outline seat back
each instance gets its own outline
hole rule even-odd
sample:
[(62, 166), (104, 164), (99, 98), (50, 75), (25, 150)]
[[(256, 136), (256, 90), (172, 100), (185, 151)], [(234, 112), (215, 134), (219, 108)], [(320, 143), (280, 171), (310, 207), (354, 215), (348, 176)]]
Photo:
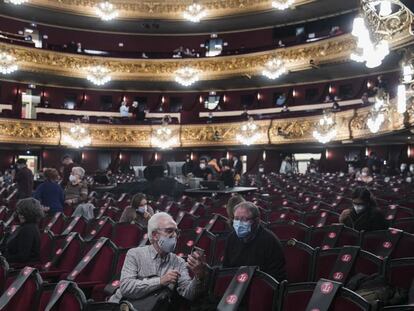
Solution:
[(80, 236), (76, 233), (72, 233), (73, 237), (70, 241), (66, 246), (66, 249), (64, 249), (66, 242), (70, 237), (61, 236), (56, 238), (55, 241), (54, 253), (58, 256), (55, 260), (48, 269), (52, 271), (56, 271), (69, 272), (74, 268), (81, 258), (84, 246), (84, 242)]
[(396, 259), (390, 260), (387, 266), (386, 277), (390, 284), (395, 287), (400, 288), (409, 289), (414, 279), (414, 258), (403, 258), (401, 259)]
[(278, 221), (270, 224), (266, 227), (271, 231), (281, 240), (286, 240), (295, 239), (299, 241), (305, 241), (306, 237), (309, 227), (302, 223), (298, 222), (291, 220), (293, 221)]
[(360, 233), (353, 229), (339, 224), (330, 225), (321, 227), (313, 227), (310, 231), (310, 237), (308, 243), (310, 245), (313, 247), (320, 247), (326, 249), (323, 242), (330, 238), (335, 239), (334, 247), (339, 247), (347, 245), (351, 245), (355, 246), (359, 245), (360, 241)]
[(113, 226), (112, 234), (111, 235), (111, 239), (117, 247), (124, 248), (129, 248), (136, 247), (142, 239), (144, 234), (144, 229), (137, 224), (125, 223), (118, 223)]
[(9, 270), (9, 265), (5, 258), (2, 256), (0, 256), (0, 294), (2, 294), (4, 290), (6, 283), (7, 278)]
[(285, 256), (286, 266), (286, 270), (289, 283), (304, 282), (311, 280), (312, 276), (315, 259), (317, 252), (315, 249), (304, 243), (293, 239), (286, 241), (282, 241), (283, 251)]

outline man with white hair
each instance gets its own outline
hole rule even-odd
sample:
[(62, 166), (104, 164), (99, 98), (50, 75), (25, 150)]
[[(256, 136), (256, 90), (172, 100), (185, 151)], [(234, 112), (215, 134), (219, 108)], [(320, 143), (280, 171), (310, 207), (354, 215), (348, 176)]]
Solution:
[[(181, 296), (190, 300), (194, 299), (200, 291), (202, 287), (202, 281), (205, 271), (205, 261), (201, 254), (194, 252), (188, 256), (187, 262), (173, 253), (175, 249), (179, 232), (176, 223), (170, 215), (164, 212), (160, 212), (153, 215), (148, 222), (148, 235), (151, 245), (147, 246), (130, 249), (127, 253), (121, 274), (120, 287), (110, 299), (111, 302), (119, 302), (122, 300), (130, 301), (133, 305), (133, 301), (149, 296), (153, 293), (165, 287), (175, 290)], [(128, 304), (122, 302), (120, 310), (125, 311), (130, 310)], [(190, 278), (189, 269), (193, 273), (194, 277)]]

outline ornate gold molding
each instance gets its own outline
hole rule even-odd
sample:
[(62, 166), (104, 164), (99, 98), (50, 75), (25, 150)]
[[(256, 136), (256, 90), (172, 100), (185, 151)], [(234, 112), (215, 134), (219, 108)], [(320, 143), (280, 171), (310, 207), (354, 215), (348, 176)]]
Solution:
[[(126, 19), (144, 18), (153, 19), (174, 19), (183, 20), (182, 13), (193, 1), (189, 0), (160, 0), (156, 1), (148, 0), (111, 0), (119, 12), (119, 19)], [(197, 2), (203, 5), (206, 9), (208, 13), (206, 19), (210, 19), (233, 15), (251, 13), (272, 10), (271, 0), (199, 0)], [(79, 15), (96, 16), (94, 12), (94, 6), (102, 0), (31, 0), (27, 5), (45, 8), (57, 11), (62, 11)], [(296, 0), (295, 6), (300, 6), (317, 0)]]
[[(0, 119), (0, 143), (10, 143), (36, 145), (59, 145), (61, 141), (61, 135), (67, 132), (72, 124), (68, 123), (48, 122), (29, 120)], [(311, 134), (322, 115), (291, 118), (255, 121), (261, 138), (253, 144), (258, 145), (272, 144), (276, 145), (296, 143), (317, 143)], [(388, 110), (386, 114), (386, 120), (376, 135), (372, 134), (366, 126), (366, 122), (372, 107), (363, 108), (344, 111), (335, 114), (337, 134), (335, 141), (354, 139), (365, 139), (403, 129), (414, 124), (412, 116), (408, 124), (405, 116), (396, 112), (394, 108)], [(237, 140), (236, 136), (240, 131), (241, 122), (233, 123), (182, 125), (170, 125), (174, 135), (179, 136), (179, 144), (172, 147), (197, 147), (220, 146), (233, 146), (242, 145)], [(112, 147), (149, 148), (154, 147), (151, 143), (152, 132), (160, 126), (139, 126), (105, 125), (89, 124), (89, 131), (92, 138), (92, 147)], [(392, 102), (391, 107), (396, 105)]]

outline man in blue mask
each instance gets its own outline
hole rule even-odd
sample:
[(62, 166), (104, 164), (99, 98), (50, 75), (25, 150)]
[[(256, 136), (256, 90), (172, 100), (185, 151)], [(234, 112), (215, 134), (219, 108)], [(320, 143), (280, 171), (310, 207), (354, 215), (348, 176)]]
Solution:
[(242, 202), (235, 206), (234, 213), (233, 227), (234, 231), (227, 238), (223, 262), (223, 267), (258, 266), (260, 270), (264, 271), (279, 281), (286, 279), (285, 260), (281, 243), (275, 235), (270, 231), (262, 226), (260, 222), (260, 213), (258, 207), (254, 204), (250, 202)]

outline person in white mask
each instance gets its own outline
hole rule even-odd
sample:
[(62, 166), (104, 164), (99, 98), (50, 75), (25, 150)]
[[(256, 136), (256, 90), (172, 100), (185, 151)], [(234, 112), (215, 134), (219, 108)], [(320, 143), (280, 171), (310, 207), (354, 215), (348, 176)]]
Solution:
[(145, 194), (141, 193), (137, 193), (132, 197), (131, 202), (131, 206), (124, 209), (119, 221), (120, 222), (136, 223), (140, 225), (144, 228), (147, 228), (148, 221), (150, 217), (154, 215), (154, 211), (152, 207), (148, 204), (147, 199)]
[(199, 167), (195, 169), (195, 176), (199, 178), (203, 178), (205, 180), (213, 180), (214, 173), (212, 169), (208, 166), (208, 163), (207, 158), (203, 157), (201, 157), (199, 161)]
[(65, 204), (71, 205), (78, 204), (83, 202), (87, 200), (88, 194), (88, 188), (86, 180), (84, 180), (85, 170), (81, 167), (73, 167), (71, 173), (69, 177), (69, 181), (65, 188)]
[(339, 217), (339, 222), (344, 224), (347, 226), (359, 231), (362, 230), (366, 231), (383, 230), (387, 229), (389, 225), (383, 214), (377, 207), (375, 200), (370, 192), (367, 188), (363, 187), (359, 187), (353, 190), (352, 197), (353, 207), (349, 209), (344, 210)]
[[(176, 223), (170, 215), (164, 212), (160, 212), (153, 215), (148, 222), (148, 235), (151, 245), (133, 248), (129, 250), (126, 256), (124, 264), (122, 269), (119, 288), (109, 301), (118, 303), (127, 300), (132, 306), (137, 301), (167, 287), (176, 292), (181, 296), (192, 301), (201, 292), (205, 270), (205, 261), (204, 256), (196, 251), (189, 255), (186, 261), (174, 253), (179, 232)], [(122, 303), (119, 310), (126, 311), (130, 310), (128, 303)], [(189, 271), (190, 269), (194, 277), (190, 277)]]
[(357, 179), (359, 181), (361, 181), (365, 183), (371, 183), (373, 181), (373, 177), (371, 175), (370, 169), (367, 167), (365, 167), (361, 169), (361, 172)]

